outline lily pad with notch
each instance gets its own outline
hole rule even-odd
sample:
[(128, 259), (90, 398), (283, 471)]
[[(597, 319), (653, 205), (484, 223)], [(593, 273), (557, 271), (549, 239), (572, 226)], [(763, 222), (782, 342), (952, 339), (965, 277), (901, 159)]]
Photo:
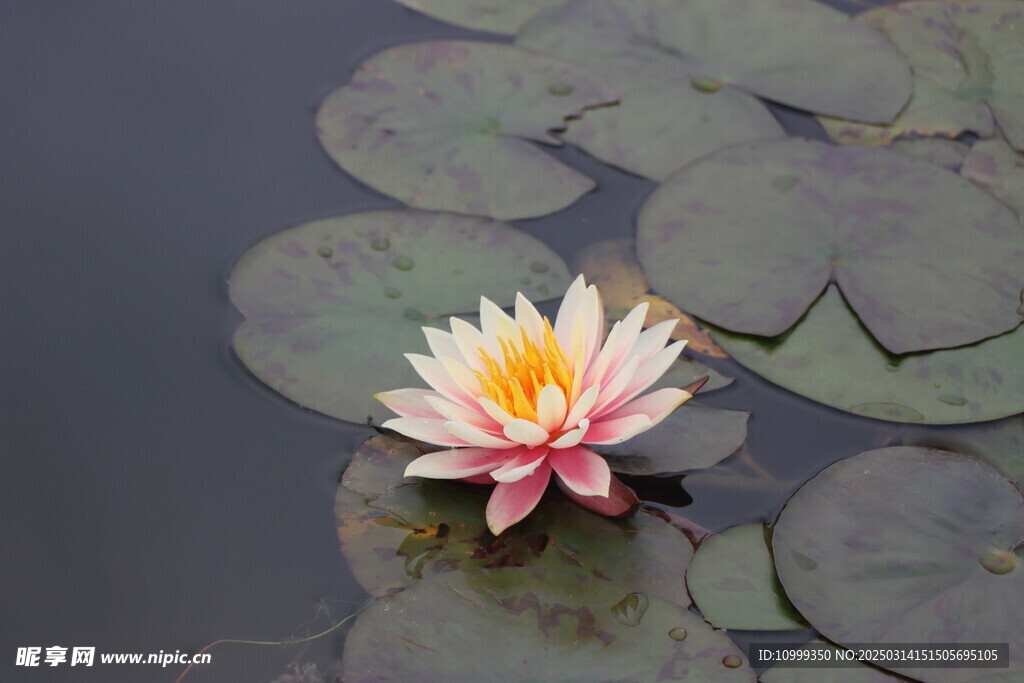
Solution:
[[(897, 447), (869, 451), (829, 466), (800, 489), (787, 503), (776, 524), (773, 541), (776, 567), (785, 590), (801, 614), (824, 636), (839, 644), (876, 643), (1009, 643), (1009, 669), (928, 668), (928, 682), (943, 683), (977, 680), (993, 674), (1019, 678), (1024, 671), (1024, 622), (1019, 618), (1024, 606), (1024, 498), (1018, 488), (990, 466), (972, 456), (923, 448)], [(917, 677), (922, 669), (891, 667), (879, 660), (879, 666)]]
[(862, 322), (883, 347), (896, 354), (965, 345), (1012, 330), (1021, 323), (1020, 298), (1024, 283), (1024, 233), (1014, 213), (979, 188), (943, 168), (892, 150), (860, 147), (838, 147), (808, 140), (791, 139), (738, 145), (705, 157), (680, 170), (654, 192), (645, 204), (638, 220), (638, 257), (654, 289), (684, 310), (729, 331), (772, 337), (790, 329), (831, 281), (836, 283)]
[(552, 569), (503, 568), (432, 577), (419, 582), (399, 594), (382, 597), (359, 617), (346, 639), (343, 656), (344, 680), (351, 683), (403, 680), (432, 681), (556, 681), (575, 682), (691, 679), (709, 683), (753, 683), (757, 679), (741, 650), (729, 638), (680, 605), (632, 592), (597, 579)]
[(686, 163), (715, 150), (744, 141), (783, 137), (783, 129), (756, 96), (812, 111), (878, 122), (890, 122), (910, 96), (910, 73), (905, 60), (882, 35), (835, 10), (811, 0), (760, 0), (755, 3), (724, 3), (719, 0), (668, 2), (661, 0), (574, 0), (536, 16), (520, 33), (516, 43), (588, 67), (621, 91), (620, 105), (595, 112), (572, 126), (564, 137), (600, 159), (634, 173), (661, 180)]
[(402, 477), (406, 466), (421, 453), (415, 444), (379, 435), (369, 440), (357, 452), (345, 472), (337, 492), (335, 508), (339, 539), (351, 570), (365, 590), (376, 596), (394, 592), (431, 575), (507, 566), (558, 568), (607, 580), (627, 589), (686, 605), (690, 603), (681, 576), (693, 555), (693, 547), (687, 536), (660, 516), (642, 511), (622, 521), (596, 516), (553, 492), (529, 517), (496, 538), (488, 532), (483, 512), (492, 488), (450, 481)]
[(481, 294), (503, 307), (511, 305), (518, 290), (534, 301), (560, 296), (570, 282), (566, 266), (556, 254), (538, 240), (503, 223), (487, 219), (412, 210), (393, 210), (362, 213), (310, 222), (269, 236), (249, 249), (235, 265), (230, 282), (230, 299), (247, 318), (234, 334), (234, 348), (240, 359), (261, 381), (301, 405), (341, 419), (364, 423), (368, 416), (382, 417), (390, 413), (371, 396), (376, 392), (420, 384), (419, 377), (401, 354), (428, 350), (421, 327), (445, 323), (448, 316), (478, 310)]
[(769, 531), (760, 523), (732, 527), (703, 539), (687, 571), (686, 580), (691, 596), (705, 618), (716, 627), (733, 630), (779, 631), (808, 629), (809, 625), (805, 622), (787, 598), (776, 573), (769, 547)]
[(381, 52), (358, 67), (349, 84), (329, 95), (317, 113), (317, 132), (324, 149), (343, 169), (370, 186), (413, 207), (511, 219), (540, 216), (565, 208), (596, 185), (593, 181), (540, 150), (528, 140), (559, 146), (562, 142), (549, 132), (565, 128), (567, 118), (580, 115), (584, 109), (617, 101), (618, 94), (578, 66), (504, 44), (464, 41), (436, 41), (403, 45)]
[(954, 137), (964, 131), (971, 131), (983, 137), (992, 135), (995, 121), (1017, 149), (1024, 149), (1024, 47), (1024, 6), (1013, 0), (913, 0), (872, 9), (858, 16), (858, 20), (886, 34), (909, 60), (913, 73), (913, 95), (905, 108), (891, 125), (874, 126), (822, 117), (822, 124), (833, 139), (845, 144), (885, 144), (903, 134), (943, 134)]
[(847, 412), (889, 421), (947, 424), (987, 421), (1024, 412), (1024, 369), (1019, 360), (1024, 354), (1024, 328), (966, 347), (899, 356), (888, 353), (865, 330), (833, 284), (797, 325), (784, 334), (769, 340), (717, 330), (714, 338), (740, 363), (769, 380), (799, 394)]

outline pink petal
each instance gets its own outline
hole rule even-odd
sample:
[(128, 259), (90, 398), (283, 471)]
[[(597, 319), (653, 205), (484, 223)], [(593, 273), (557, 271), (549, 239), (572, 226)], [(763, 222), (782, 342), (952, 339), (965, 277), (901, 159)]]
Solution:
[(549, 454), (551, 466), (562, 482), (580, 496), (609, 496), (611, 475), (607, 462), (600, 456), (584, 446), (575, 446), (571, 448), (559, 449), (552, 449)]
[(579, 421), (577, 428), (566, 432), (556, 439), (550, 442), (549, 447), (557, 449), (561, 449), (573, 447), (580, 443), (585, 436), (591, 422), (586, 418)]
[(606, 384), (620, 367), (639, 337), (649, 305), (646, 301), (638, 305), (621, 321), (616, 323), (609, 335), (594, 364), (589, 370), (585, 383), (590, 384), (597, 383)]
[(510, 449), (515, 447), (519, 444), (505, 439), (501, 437), (475, 428), (467, 424), (454, 421), (449, 421), (444, 423), (444, 427), (448, 430), (450, 434), (469, 445), (487, 448), (504, 449)]
[(409, 437), (437, 445), (457, 447), (473, 445), (453, 435), (446, 427), (447, 421), (443, 419), (437, 419), (406, 417), (387, 420), (381, 426), (387, 429), (391, 429)]
[(447, 398), (468, 408), (477, 403), (473, 397), (478, 392), (468, 393), (456, 383), (444, 366), (442, 360), (418, 354), (404, 354), (420, 376), (434, 389)]
[(582, 393), (568, 414), (561, 428), (562, 430), (574, 428), (579, 424), (582, 419), (587, 417), (596, 402), (600, 392), (600, 385), (594, 385)]
[(419, 388), (407, 388), (375, 394), (374, 398), (401, 417), (419, 417), (436, 419), (442, 417), (434, 408), (430, 406), (426, 398), (437, 398), (441, 396), (438, 392)]
[(646, 362), (640, 364), (628, 385), (613, 399), (607, 403), (599, 406), (593, 411), (593, 416), (599, 417), (615, 410), (644, 391), (662, 375), (678, 357), (685, 345), (685, 340), (673, 344), (659, 352)]
[(506, 529), (524, 518), (536, 507), (548, 485), (551, 473), (551, 466), (544, 460), (532, 475), (511, 483), (498, 483), (487, 504), (486, 515), (488, 526), (494, 535), (499, 535)]
[(631, 350), (629, 354), (639, 356), (641, 363), (645, 362), (663, 349), (668, 342), (678, 322), (678, 318), (661, 322), (642, 332)]
[(414, 460), (407, 467), (403, 476), (413, 476), (437, 479), (458, 479), (486, 473), (498, 468), (509, 458), (509, 451), (480, 448), (460, 448), (425, 454)]
[(505, 425), (503, 429), (506, 437), (512, 441), (525, 445), (531, 448), (538, 446), (548, 441), (550, 434), (537, 424), (528, 420), (517, 418)]
[(538, 396), (536, 409), (538, 416), (538, 425), (549, 433), (559, 430), (565, 420), (567, 411), (567, 403), (562, 389), (554, 385), (546, 385), (541, 390)]
[(495, 482), (489, 473), (485, 473), (459, 478), (458, 481), (477, 485), (485, 485), (492, 486)]
[(486, 413), (482, 408), (470, 409), (440, 397), (426, 397), (426, 401), (439, 415), (450, 421), (465, 423), (477, 429), (497, 435), (501, 435), (501, 426)]
[(613, 444), (620, 443), (650, 428), (653, 424), (647, 415), (631, 415), (626, 417), (598, 422), (592, 422), (583, 441), (589, 444)]
[(602, 421), (615, 419), (632, 415), (644, 414), (650, 419), (652, 425), (656, 425), (680, 406), (691, 398), (692, 394), (682, 389), (672, 388), (664, 388), (631, 401), (602, 417)]
[(607, 410), (606, 406), (616, 403), (633, 380), (638, 370), (639, 360), (636, 356), (632, 356), (627, 362), (622, 365), (608, 383), (603, 385), (597, 401), (589, 414), (594, 417), (603, 415)]
[(512, 451), (515, 455), (500, 467), (493, 470), (489, 473), (493, 480), (506, 483), (517, 481), (532, 474), (544, 460), (550, 450), (546, 447), (528, 449), (523, 447)]
[(581, 496), (570, 489), (560, 478), (556, 477), (556, 481), (566, 496), (582, 507), (597, 514), (609, 517), (618, 518), (627, 516), (635, 511), (640, 502), (635, 493), (615, 476), (611, 474), (609, 496)]

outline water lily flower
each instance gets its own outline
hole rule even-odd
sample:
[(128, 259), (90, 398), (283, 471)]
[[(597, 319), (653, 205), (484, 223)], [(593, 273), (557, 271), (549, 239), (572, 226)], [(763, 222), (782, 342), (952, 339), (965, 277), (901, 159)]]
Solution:
[(642, 332), (648, 304), (643, 302), (613, 326), (603, 344), (604, 314), (598, 291), (580, 276), (567, 290), (553, 325), (521, 294), (517, 294), (514, 318), (482, 296), (479, 328), (452, 316), (449, 332), (433, 328), (423, 328), (433, 357), (406, 353), (406, 357), (432, 390), (409, 388), (376, 394), (376, 398), (400, 416), (381, 425), (418, 440), (450, 448), (420, 456), (407, 467), (404, 475), (497, 484), (485, 509), (488, 526), (496, 535), (527, 516), (539, 502), (552, 476), (569, 498), (591, 510), (611, 517), (626, 514), (639, 503), (634, 493), (611, 474), (607, 461), (585, 445), (617, 444), (651, 428), (692, 397), (702, 382), (683, 388), (666, 388), (639, 396), (675, 362), (686, 342), (677, 342), (665, 348), (676, 321), (664, 321)]

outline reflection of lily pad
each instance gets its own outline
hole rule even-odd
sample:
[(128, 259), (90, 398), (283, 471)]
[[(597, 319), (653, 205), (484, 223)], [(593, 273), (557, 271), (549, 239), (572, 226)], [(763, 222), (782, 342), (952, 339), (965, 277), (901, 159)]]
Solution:
[(1024, 490), (1024, 414), (997, 421), (949, 429), (935, 430), (918, 429), (911, 432), (903, 441), (909, 445), (928, 446), (967, 453), (975, 455), (992, 465), (1008, 478)]
[(714, 150), (743, 141), (782, 136), (782, 128), (753, 94), (805, 109), (863, 120), (889, 122), (911, 94), (908, 64), (880, 34), (825, 6), (808, 0), (764, 0), (740, 4), (709, 0), (666, 2), (662, 0), (574, 0), (538, 16), (523, 28), (516, 43), (592, 68), (622, 92), (621, 105), (597, 112), (569, 130), (566, 139), (608, 162), (659, 181), (684, 164)]
[(420, 581), (402, 593), (381, 598), (360, 617), (347, 637), (343, 656), (344, 680), (349, 683), (376, 681), (616, 681), (691, 680), (712, 683), (756, 681), (742, 651), (726, 636), (678, 605), (568, 572), (536, 569), (496, 569), (487, 571), (439, 576)]
[[(644, 301), (650, 305), (644, 323), (646, 328), (669, 319), (678, 319), (671, 338), (678, 340), (688, 340), (687, 348), (712, 357), (723, 358), (727, 355), (696, 322), (663, 297), (650, 293), (650, 286), (635, 255), (635, 242), (631, 239), (620, 239), (595, 242), (585, 246), (578, 252), (574, 262), (575, 269), (585, 276), (586, 280), (599, 288), (606, 313), (606, 324), (621, 319), (633, 308)], [(708, 391), (716, 387), (714, 379), (703, 390)]]
[(1024, 153), (1015, 152), (1007, 143), (1000, 140), (984, 140), (976, 143), (965, 157), (960, 171), (961, 175), (983, 188), (1014, 210), (1020, 218), (1024, 221)]
[(993, 116), (1015, 147), (1024, 150), (1024, 70), (1021, 55), (1024, 51), (1024, 9), (1019, 2), (1008, 0), (977, 0), (970, 2), (942, 0), (915, 0), (873, 9), (857, 18), (888, 35), (910, 62), (914, 76), (913, 96), (905, 109), (891, 126), (873, 126), (834, 120), (822, 121), (833, 139), (846, 143), (865, 144), (884, 144), (904, 132), (956, 135), (967, 129), (986, 137), (993, 132)]
[(338, 488), (335, 507), (339, 539), (353, 574), (368, 592), (379, 595), (398, 590), (418, 579), (441, 573), (507, 566), (528, 566), (564, 569), (605, 579), (625, 588), (686, 605), (690, 602), (681, 578), (694, 550), (686, 536), (657, 516), (642, 512), (622, 521), (595, 516), (557, 494), (544, 502), (525, 520), (496, 539), (488, 532), (483, 513), (491, 488), (436, 480), (403, 477), (404, 468), (420, 452), (408, 442), (376, 436), (361, 447), (348, 467)]
[(716, 627), (735, 630), (801, 630), (809, 627), (798, 615), (781, 588), (767, 544), (765, 527), (761, 524), (747, 524), (731, 528), (703, 539), (686, 575), (687, 586), (694, 601), (706, 619)]
[[(905, 680), (866, 664), (859, 663), (849, 668), (835, 668), (829, 667), (827, 676), (829, 683), (894, 683), (899, 680)], [(776, 666), (760, 676), (761, 683), (822, 683), (823, 667), (803, 668), (795, 668)], [(829, 661), (835, 661), (837, 653), (844, 650), (822, 639), (817, 639), (798, 649), (802, 650), (828, 650)]]
[(404, 352), (427, 351), (421, 328), (458, 313), (477, 310), (481, 294), (503, 306), (512, 305), (517, 289), (533, 300), (557, 297), (569, 284), (568, 270), (558, 256), (536, 239), (495, 221), (448, 214), (403, 210), (362, 213), (312, 222), (277, 233), (256, 244), (241, 257), (231, 274), (230, 297), (247, 319), (234, 334), (235, 352), (253, 373), (271, 387), (300, 404), (338, 418), (360, 422), (387, 411), (371, 397), (377, 391), (422, 383), (412, 367), (401, 358)]
[(318, 135), (327, 152), (345, 170), (376, 189), (415, 207), (491, 216), (504, 219), (540, 216), (563, 208), (594, 187), (594, 182), (546, 154), (526, 140), (560, 144), (548, 131), (565, 128), (565, 118), (579, 114), (585, 108), (615, 101), (618, 95), (576, 66), (506, 45), (463, 41), (439, 41), (398, 46), (374, 56), (358, 68), (349, 84), (328, 96), (317, 114)]
[[(938, 682), (975, 680), (987, 673), (1024, 675), (1024, 556), (1024, 499), (1018, 489), (992, 468), (971, 456), (921, 448), (899, 447), (870, 451), (830, 466), (800, 489), (788, 502), (775, 527), (773, 543), (778, 574), (794, 605), (824, 636), (838, 643), (1009, 643), (1010, 670), (928, 669), (928, 680)], [(907, 669), (911, 676), (922, 670)]]
[(515, 34), (520, 27), (541, 11), (562, 4), (564, 0), (398, 0), (400, 4), (446, 22), (473, 29), (505, 34)]
[(714, 338), (740, 363), (777, 384), (812, 399), (849, 412), (885, 420), (939, 424), (974, 422), (995, 419), (1024, 411), (1024, 368), (1019, 361), (1024, 355), (1024, 327), (968, 347), (897, 357), (880, 348), (860, 325), (834, 286), (830, 286), (801, 322), (785, 335), (767, 340), (717, 331)]
[(653, 288), (688, 312), (729, 330), (774, 337), (794, 325), (831, 280), (836, 282), (862, 322), (882, 345), (894, 353), (960, 346), (1014, 329), (1022, 320), (1017, 310), (1024, 281), (1024, 232), (1013, 212), (957, 175), (918, 159), (886, 149), (837, 147), (806, 140), (792, 139), (740, 145), (716, 153), (683, 168), (651, 195), (639, 216), (638, 255)]

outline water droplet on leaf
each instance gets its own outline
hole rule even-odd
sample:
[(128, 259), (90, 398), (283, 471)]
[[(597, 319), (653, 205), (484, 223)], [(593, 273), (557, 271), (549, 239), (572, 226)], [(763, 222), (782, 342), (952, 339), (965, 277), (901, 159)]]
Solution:
[(610, 609), (617, 620), (629, 626), (634, 626), (638, 625), (649, 606), (649, 598), (643, 593), (638, 593), (634, 592), (628, 594), (618, 603)]
[(530, 270), (535, 273), (544, 273), (548, 271), (550, 267), (546, 264), (541, 262), (533, 262), (530, 266)]
[(668, 636), (674, 640), (679, 641), (685, 640), (688, 634), (685, 628), (679, 627), (669, 629)]
[(372, 240), (370, 244), (372, 249), (378, 251), (387, 251), (390, 247), (390, 240), (386, 237), (377, 237)]
[(722, 661), (724, 665), (729, 668), (737, 668), (741, 666), (742, 662), (741, 658), (735, 655), (729, 655), (724, 657)]
[(333, 255), (333, 251), (330, 247), (324, 246), (319, 246), (316, 251), (318, 255), (325, 258), (329, 258)]
[(398, 299), (401, 295), (401, 291), (395, 288), (391, 287), (386, 287), (383, 291), (385, 297), (391, 299)]
[(553, 84), (548, 87), (548, 91), (551, 95), (561, 97), (569, 95), (574, 91), (574, 87), (570, 84), (558, 82)]
[(416, 263), (410, 258), (406, 256), (399, 256), (392, 261), (392, 266), (397, 269), (403, 271), (411, 271)]

